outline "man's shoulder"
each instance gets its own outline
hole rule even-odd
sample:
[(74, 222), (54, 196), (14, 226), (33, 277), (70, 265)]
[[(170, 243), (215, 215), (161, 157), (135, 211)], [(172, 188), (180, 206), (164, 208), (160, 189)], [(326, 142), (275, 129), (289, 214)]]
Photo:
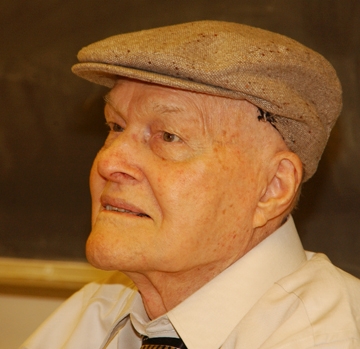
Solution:
[[(360, 341), (360, 280), (334, 266), (324, 254), (308, 254), (308, 260), (301, 265), (297, 270), (276, 282), (259, 300), (240, 322), (233, 332), (224, 348), (254, 347), (259, 348), (311, 348), (316, 346), (333, 348), (356, 347)], [(342, 343), (358, 343), (353, 346)]]
[[(350, 339), (360, 341), (360, 280), (333, 265), (325, 255), (320, 253), (308, 253), (308, 260), (294, 273), (278, 281), (275, 286), (280, 287), (285, 299), (293, 298), (293, 314), (294, 318), (300, 315), (304, 321), (302, 325), (293, 329), (303, 333), (307, 333), (315, 345), (345, 341)], [(306, 336), (301, 340), (305, 340)]]
[(62, 304), (39, 328), (24, 344), (21, 348), (39, 348), (50, 347), (54, 348), (99, 347), (115, 322), (122, 314), (126, 315), (129, 308), (139, 296), (133, 282), (120, 272), (111, 273), (104, 279), (87, 284)]
[(360, 280), (357, 278), (333, 265), (326, 255), (319, 253), (311, 253), (307, 252), (308, 260), (297, 270), (293, 273), (278, 281), (276, 284), (280, 285), (286, 292), (293, 293), (302, 299), (306, 299), (308, 296), (312, 298), (318, 294), (324, 297), (324, 293), (330, 298), (341, 297), (345, 295), (359, 299), (360, 295)]
[(333, 265), (325, 255), (320, 253), (308, 253), (308, 260), (294, 273), (280, 280), (276, 283), (284, 292), (297, 298), (306, 312), (311, 324), (317, 323), (320, 318), (330, 323), (337, 323), (341, 317), (342, 323), (349, 322), (360, 328), (360, 280), (346, 272)]

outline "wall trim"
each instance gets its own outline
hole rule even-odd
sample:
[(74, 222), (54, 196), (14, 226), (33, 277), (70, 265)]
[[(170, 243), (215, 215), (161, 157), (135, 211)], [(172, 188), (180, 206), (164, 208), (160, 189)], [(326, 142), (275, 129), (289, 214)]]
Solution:
[(24, 294), (45, 296), (66, 297), (78, 290), (87, 283), (107, 277), (111, 272), (96, 269), (86, 262), (70, 261), (60, 261), (44, 260), (28, 259), (6, 258), (0, 257), (0, 293)]

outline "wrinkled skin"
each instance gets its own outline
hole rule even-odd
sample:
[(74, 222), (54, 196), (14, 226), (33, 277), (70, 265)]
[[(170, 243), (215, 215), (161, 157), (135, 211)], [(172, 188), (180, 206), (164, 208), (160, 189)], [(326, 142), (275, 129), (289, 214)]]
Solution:
[(104, 145), (96, 157), (91, 171), (90, 182), (92, 198), (92, 231), (87, 243), (87, 257), (92, 264), (103, 269), (123, 271), (131, 277), (137, 285), (142, 295), (144, 303), (150, 317), (155, 317), (170, 309), (244, 255), (268, 234), (255, 225), (259, 214), (258, 204), (266, 192), (272, 156), (286, 149), (281, 137), (270, 124), (258, 121), (256, 107), (246, 101), (234, 100), (200, 94), (125, 79), (119, 81), (106, 97), (105, 118), (110, 130)]

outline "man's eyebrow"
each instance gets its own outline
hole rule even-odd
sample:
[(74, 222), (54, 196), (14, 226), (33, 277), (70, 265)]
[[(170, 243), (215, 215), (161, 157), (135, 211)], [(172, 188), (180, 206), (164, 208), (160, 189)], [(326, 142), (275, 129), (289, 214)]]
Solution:
[[(183, 107), (175, 104), (155, 103), (152, 107), (153, 111), (158, 114), (176, 114), (184, 112), (186, 110)], [(111, 91), (109, 91), (103, 98), (105, 103), (109, 105), (113, 108), (118, 112), (120, 112), (115, 108), (115, 104), (111, 96)]]
[(169, 114), (176, 113), (180, 113), (184, 111), (185, 110), (181, 107), (176, 105), (162, 104), (155, 104), (153, 108), (154, 111), (161, 114), (166, 114), (171, 113)]

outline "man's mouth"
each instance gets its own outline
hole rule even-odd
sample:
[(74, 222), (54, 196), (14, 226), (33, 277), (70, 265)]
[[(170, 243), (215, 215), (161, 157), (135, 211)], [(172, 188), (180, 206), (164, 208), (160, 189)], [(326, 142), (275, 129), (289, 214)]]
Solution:
[(147, 214), (139, 212), (135, 212), (121, 208), (115, 207), (110, 205), (106, 205), (104, 206), (105, 210), (110, 211), (116, 211), (118, 212), (131, 214), (140, 217), (145, 217), (150, 218)]

